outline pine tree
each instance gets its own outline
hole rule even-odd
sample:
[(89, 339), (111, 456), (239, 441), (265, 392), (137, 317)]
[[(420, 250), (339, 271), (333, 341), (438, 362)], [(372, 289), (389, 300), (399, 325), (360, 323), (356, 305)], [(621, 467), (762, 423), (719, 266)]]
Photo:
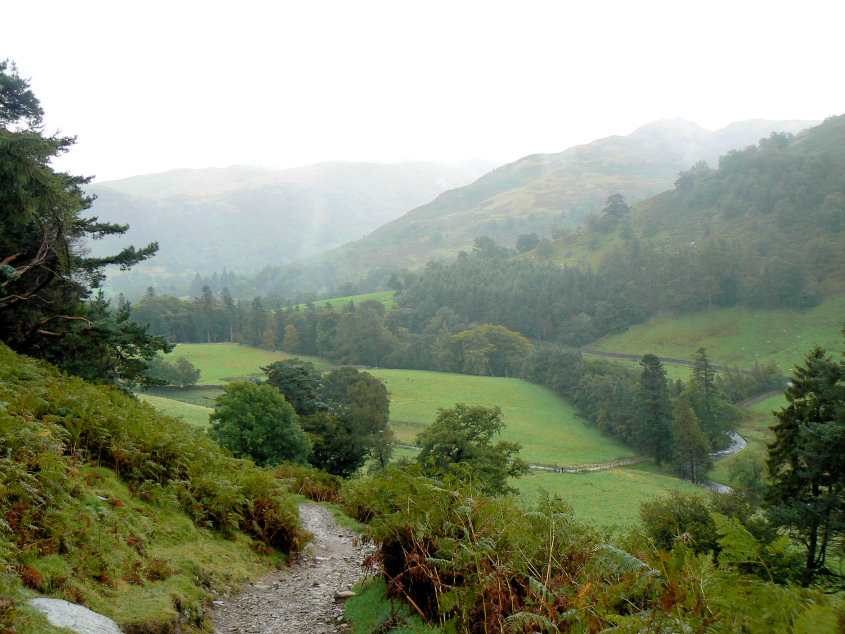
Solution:
[(736, 422), (740, 419), (741, 413), (723, 398), (715, 384), (715, 371), (707, 355), (704, 347), (697, 350), (694, 356), (694, 365), (690, 376), (689, 387), (690, 402), (696, 415), (700, 422), (701, 428), (707, 437), (711, 448), (723, 448), (729, 443), (729, 433), (734, 431)]
[(673, 408), (674, 417), (673, 426), (673, 446), (682, 477), (687, 477), (694, 482), (698, 482), (698, 475), (699, 467), (706, 467), (709, 463), (709, 444), (705, 435), (702, 431), (698, 420), (691, 405), (689, 395), (684, 393), (676, 401)]
[(221, 292), (221, 301), (229, 333), (229, 342), (233, 342), (234, 326), (236, 315), (236, 308), (232, 297), (229, 291), (228, 287), (224, 287)]
[(716, 396), (715, 373), (706, 353), (706, 349), (702, 347), (697, 350), (694, 356), (694, 364), (690, 379), (690, 387), (696, 393), (696, 397), (693, 401), (693, 406), (704, 428), (709, 431), (715, 427), (714, 400)]
[(637, 426), (633, 435), (640, 449), (654, 455), (658, 464), (672, 459), (672, 431), (670, 423), (672, 416), (666, 373), (659, 359), (654, 354), (645, 354), (640, 362), (642, 369), (637, 391)]
[(53, 170), (51, 161), (71, 148), (76, 138), (44, 135), (42, 125), (43, 110), (28, 84), (8, 61), (0, 61), (0, 339), (19, 352), (50, 359), (61, 364), (63, 369), (80, 368), (79, 360), (70, 349), (77, 350), (93, 363), (83, 371), (90, 379), (109, 382), (118, 376), (133, 381), (132, 372), (142, 372), (155, 352), (167, 345), (163, 339), (150, 337), (144, 328), (129, 326), (122, 313), (111, 318), (107, 304), (91, 297), (103, 282), (107, 265), (116, 265), (125, 270), (153, 256), (159, 247), (154, 242), (141, 249), (127, 247), (115, 255), (104, 257), (90, 257), (78, 246), (88, 241), (125, 233), (129, 226), (98, 222), (97, 217), (85, 217), (94, 200), (83, 191), (91, 179)]
[(806, 547), (805, 583), (809, 584), (818, 573), (824, 570), (828, 548), (833, 540), (845, 533), (845, 364), (835, 362), (817, 346), (806, 356), (804, 365), (795, 368), (791, 383), (785, 393), (788, 404), (775, 414), (777, 422), (772, 428), (775, 438), (769, 446), (768, 468), (771, 484), (766, 494), (771, 520), (777, 525), (787, 527), (800, 537)]

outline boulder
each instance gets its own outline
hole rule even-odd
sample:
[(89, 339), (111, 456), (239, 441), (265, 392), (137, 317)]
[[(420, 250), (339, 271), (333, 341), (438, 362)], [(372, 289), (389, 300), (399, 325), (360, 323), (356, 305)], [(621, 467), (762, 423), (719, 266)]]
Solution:
[(59, 599), (40, 597), (28, 600), (29, 605), (45, 613), (49, 622), (54, 626), (67, 628), (82, 634), (122, 634), (120, 629), (114, 621), (107, 617), (82, 606)]

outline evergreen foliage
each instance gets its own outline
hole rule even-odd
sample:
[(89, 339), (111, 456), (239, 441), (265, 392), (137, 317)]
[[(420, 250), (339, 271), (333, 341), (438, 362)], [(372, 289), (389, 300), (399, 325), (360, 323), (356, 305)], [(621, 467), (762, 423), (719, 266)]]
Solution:
[[(155, 242), (139, 250), (129, 246), (111, 257), (86, 257), (84, 241), (125, 233), (129, 226), (101, 222), (85, 215), (93, 201), (82, 190), (91, 179), (54, 171), (51, 160), (69, 150), (76, 140), (72, 137), (45, 136), (41, 127), (42, 112), (39, 102), (12, 64), (0, 61), (0, 339), (17, 351), (46, 358), (68, 370), (101, 382), (135, 382), (157, 350), (167, 350), (167, 342), (128, 321), (128, 310), (112, 315), (101, 296), (90, 302), (91, 293), (105, 279), (104, 268), (113, 264), (124, 270), (151, 257), (158, 250)], [(77, 363), (80, 353), (87, 359)]]
[(845, 363), (835, 362), (820, 348), (816, 347), (808, 353), (803, 366), (797, 367), (785, 394), (787, 405), (775, 413), (778, 422), (772, 428), (775, 438), (769, 448), (768, 469), (772, 484), (765, 495), (769, 505), (769, 516), (774, 523), (787, 528), (800, 538), (806, 548), (804, 582), (808, 584), (818, 575), (825, 573), (828, 551), (834, 541), (845, 533)]
[(634, 436), (635, 441), (640, 448), (654, 455), (658, 465), (672, 458), (672, 413), (665, 370), (656, 356), (647, 353), (640, 361), (642, 368), (637, 390), (637, 424)]

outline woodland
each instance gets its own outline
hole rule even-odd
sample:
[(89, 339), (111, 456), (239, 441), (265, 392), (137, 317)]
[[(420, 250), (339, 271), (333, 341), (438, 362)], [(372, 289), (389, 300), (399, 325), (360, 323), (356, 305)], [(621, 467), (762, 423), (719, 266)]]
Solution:
[[(412, 267), (378, 264), (331, 285), (299, 286), (309, 265), (268, 269), (247, 280), (228, 271), (197, 276), (188, 296), (160, 295), (153, 285), (134, 303), (104, 291), (109, 270), (127, 271), (156, 256), (157, 242), (94, 257), (91, 242), (127, 233), (127, 225), (97, 220), (87, 179), (54, 170), (50, 160), (72, 148), (74, 138), (44, 134), (41, 104), (11, 62), (1, 62), (0, 78), (0, 632), (52, 631), (43, 616), (26, 603), (34, 595), (64, 598), (113, 616), (127, 632), (208, 631), (211, 602), (269, 567), (289, 565), (310, 539), (299, 522), (297, 504), (306, 498), (329, 504), (376, 544), (376, 581), (361, 589), (361, 599), (390, 605), (390, 617), (364, 631), (543, 632), (827, 632), (845, 628), (845, 357), (806, 341), (806, 356), (789, 371), (768, 363), (738, 368), (716, 366), (704, 345), (691, 350), (683, 377), (669, 377), (668, 362), (645, 350), (632, 364), (590, 356), (587, 344), (664, 315), (676, 318), (735, 307), (766, 314), (808, 312), (845, 287), (845, 115), (797, 134), (774, 132), (750, 146), (725, 152), (713, 167), (700, 161), (679, 171), (672, 187), (631, 201), (615, 189), (575, 227), (544, 236), (516, 229), (506, 247), (489, 234), (474, 235), (471, 248)], [(716, 451), (727, 449), (743, 421), (743, 401), (775, 392), (784, 397), (774, 413), (765, 458), (739, 461), (727, 493), (670, 494), (643, 503), (635, 530), (597, 525), (556, 494), (521, 495), (515, 484), (535, 470), (519, 453), (532, 439), (504, 440), (503, 403), (457, 403), (438, 409), (408, 447), (394, 439), (390, 389), (374, 373), (381, 368), (521, 379), (549, 390), (573, 406), (584, 423), (666, 474), (704, 485)], [(201, 380), (201, 371), (186, 359), (165, 356), (179, 344), (224, 344), (285, 353), (284, 358), (219, 384), (205, 428), (165, 414), (140, 400), (150, 388), (183, 392)], [(392, 291), (389, 305), (372, 298), (331, 299), (371, 291)], [(232, 290), (240, 280), (249, 288), (273, 287), (248, 299)], [(514, 187), (524, 185), (522, 168), (502, 171)], [(845, 316), (837, 315), (835, 329), (845, 338)]]

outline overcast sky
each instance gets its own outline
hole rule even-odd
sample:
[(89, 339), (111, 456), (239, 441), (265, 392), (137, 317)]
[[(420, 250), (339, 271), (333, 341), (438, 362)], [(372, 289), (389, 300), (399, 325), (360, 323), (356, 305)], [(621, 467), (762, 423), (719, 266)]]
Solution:
[(818, 119), (845, 112), (841, 29), (845, 19), (845, 3), (840, 0), (694, 2), (602, 1), (513, 2), (317, 0), (262, 2), (157, 2), (29, 2), (6, 3), (0, 11), (0, 57), (16, 61), (23, 76), (28, 77), (45, 110), (47, 131), (78, 135), (78, 143), (59, 166), (78, 174), (95, 175), (99, 181), (178, 168), (241, 164), (289, 167), (327, 160), (395, 161), (409, 159), (453, 161), (476, 157), (504, 163), (532, 153), (554, 152), (612, 134), (627, 134), (645, 122), (681, 116), (712, 130), (742, 119)]

